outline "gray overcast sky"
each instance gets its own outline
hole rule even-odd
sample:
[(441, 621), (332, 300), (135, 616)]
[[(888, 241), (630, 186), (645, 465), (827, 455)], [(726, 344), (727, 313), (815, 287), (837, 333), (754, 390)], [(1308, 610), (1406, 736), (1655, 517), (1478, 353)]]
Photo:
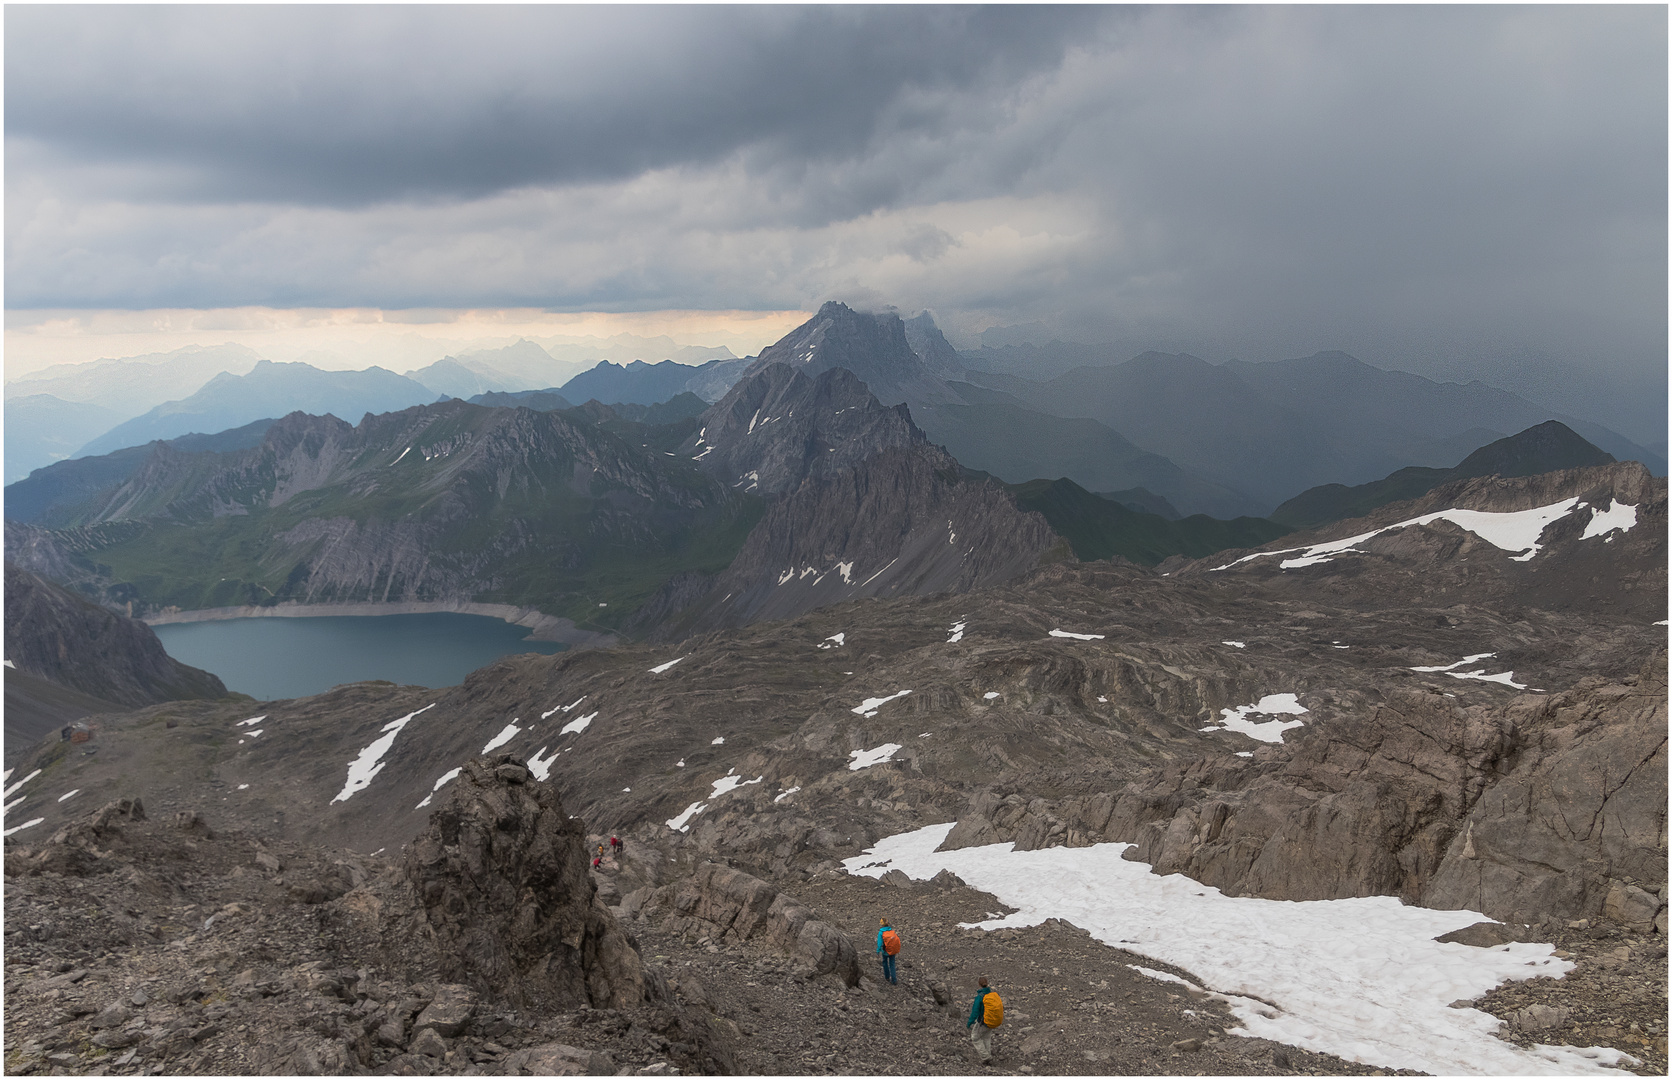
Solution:
[(1641, 439), (1665, 438), (1667, 367), (1667, 11), (1663, 6), (1172, 8), (9, 6), (5, 12), (7, 308), (531, 306), (600, 311), (812, 308), (825, 298), (932, 311), (957, 341), (987, 326), (1040, 322), (1065, 339), (1261, 360), (1341, 348), (1379, 366), (1488, 381), (1595, 417)]

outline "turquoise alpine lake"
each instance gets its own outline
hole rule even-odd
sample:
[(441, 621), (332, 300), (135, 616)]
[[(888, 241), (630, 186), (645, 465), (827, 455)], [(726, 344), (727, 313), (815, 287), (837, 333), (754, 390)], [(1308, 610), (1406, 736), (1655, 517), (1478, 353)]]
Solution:
[(491, 617), (453, 613), (425, 613), (363, 616), (257, 617), (159, 625), (152, 627), (172, 658), (218, 675), (229, 689), (265, 701), (318, 694), (340, 684), (379, 679), (434, 688), (460, 684), (468, 673), (506, 655), (522, 653), (554, 654), (567, 648), (563, 643), (525, 640), (527, 629)]

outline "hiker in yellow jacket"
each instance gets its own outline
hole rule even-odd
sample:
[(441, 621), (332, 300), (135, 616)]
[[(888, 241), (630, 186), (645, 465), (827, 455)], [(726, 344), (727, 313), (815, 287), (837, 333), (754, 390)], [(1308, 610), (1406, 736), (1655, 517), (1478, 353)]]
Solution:
[(974, 999), (966, 1026), (970, 1033), (972, 1043), (982, 1063), (990, 1065), (992, 1058), (992, 1032), (1003, 1022), (1003, 1003), (998, 994), (990, 989), (987, 977), (983, 976), (979, 980), (979, 988)]

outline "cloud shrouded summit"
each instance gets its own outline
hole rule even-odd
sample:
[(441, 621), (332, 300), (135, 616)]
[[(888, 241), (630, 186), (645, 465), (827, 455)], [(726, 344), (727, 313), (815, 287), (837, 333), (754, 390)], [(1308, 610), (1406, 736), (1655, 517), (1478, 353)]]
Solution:
[(6, 10), (7, 288), (11, 308), (282, 306), (536, 306), (569, 310), (812, 309), (825, 299), (932, 310), (956, 340), (989, 325), (1039, 321), (1062, 338), (1257, 360), (1342, 348), (1372, 363), (1594, 400), (1594, 409), (1664, 414), (1666, 347), (1666, 10), (1657, 7), (1317, 8), (1053, 8), (41, 7)]

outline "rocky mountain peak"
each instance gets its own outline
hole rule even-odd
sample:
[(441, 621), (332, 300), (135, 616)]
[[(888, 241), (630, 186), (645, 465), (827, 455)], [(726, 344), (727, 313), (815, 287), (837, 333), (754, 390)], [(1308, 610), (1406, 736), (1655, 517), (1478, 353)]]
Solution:
[(1466, 457), (1453, 471), (1459, 477), (1488, 476), (1523, 477), (1564, 469), (1611, 464), (1617, 459), (1583, 438), (1559, 421), (1549, 420), (1508, 437), (1483, 446)]
[(785, 364), (815, 373), (837, 367), (845, 368), (858, 376), (879, 399), (888, 404), (962, 401), (930, 368), (908, 340), (906, 326), (896, 313), (858, 313), (844, 304), (830, 300), (812, 318), (761, 352), (756, 368), (769, 363)]
[(884, 407), (851, 370), (834, 367), (812, 375), (788, 364), (767, 364), (740, 382), (702, 416), (702, 428), (683, 448), (708, 473), (731, 487), (768, 494), (792, 490), (808, 477), (823, 477), (853, 466), (889, 448), (923, 442), (925, 438), (904, 406)]

